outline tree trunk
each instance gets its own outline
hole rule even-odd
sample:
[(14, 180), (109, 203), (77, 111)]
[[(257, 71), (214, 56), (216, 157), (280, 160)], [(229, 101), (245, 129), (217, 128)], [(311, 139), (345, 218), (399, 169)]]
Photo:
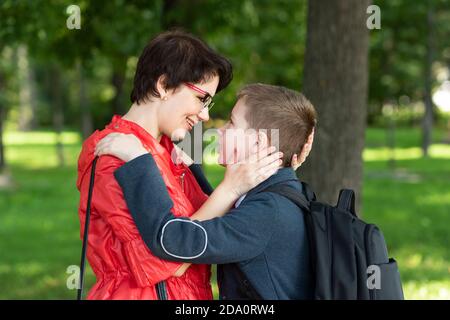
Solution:
[[(0, 96), (0, 191), (5, 190), (9, 190), (15, 187), (11, 172), (7, 169), (4, 150), (3, 131), (3, 125), (6, 115), (6, 109)], [(1, 73), (0, 75), (0, 91), (1, 93), (3, 83), (2, 82)]]
[(20, 45), (17, 51), (18, 61), (18, 72), (20, 84), (19, 96), (20, 100), (18, 129), (22, 131), (30, 131), (36, 127), (36, 121), (35, 117), (36, 111), (36, 92), (34, 80), (34, 70), (30, 63), (27, 47)]
[(432, 142), (433, 116), (432, 88), (432, 69), (433, 57), (434, 53), (433, 42), (433, 8), (431, 2), (432, 1), (428, 1), (427, 24), (427, 34), (426, 55), (426, 59), (424, 72), (425, 84), (424, 100), (425, 110), (422, 126), (423, 130), (422, 147), (423, 156), (426, 157), (428, 156), (428, 149)]
[(361, 206), (360, 198), (362, 186), (363, 163), (362, 158), (366, 120), (368, 77), (368, 30), (366, 26), (368, 0), (310, 0), (308, 4), (308, 24), (303, 87), (303, 91), (313, 104), (318, 112), (318, 124), (316, 130), (314, 145), (310, 157), (299, 170), (299, 178), (310, 183), (321, 201), (336, 203), (339, 190), (344, 187), (354, 189), (357, 195), (357, 209)]
[(60, 72), (57, 66), (53, 65), (51, 68), (51, 92), (52, 96), (53, 118), (53, 125), (56, 135), (56, 149), (58, 161), (58, 165), (61, 167), (65, 165), (64, 148), (63, 149), (62, 135), (64, 123), (64, 119), (62, 101), (62, 85), (61, 81)]
[(81, 131), (83, 140), (87, 139), (91, 135), (93, 131), (93, 122), (91, 109), (89, 104), (87, 100), (86, 91), (84, 72), (84, 65), (79, 61), (77, 64), (78, 77), (79, 85), (79, 104), (81, 112)]
[[(5, 155), (4, 150), (3, 129), (3, 124), (5, 119), (6, 113), (6, 108), (4, 104), (4, 100), (2, 96), (0, 96), (0, 176), (4, 170), (6, 166)], [(3, 75), (0, 72), (0, 92), (4, 92), (4, 85), (5, 87)]]

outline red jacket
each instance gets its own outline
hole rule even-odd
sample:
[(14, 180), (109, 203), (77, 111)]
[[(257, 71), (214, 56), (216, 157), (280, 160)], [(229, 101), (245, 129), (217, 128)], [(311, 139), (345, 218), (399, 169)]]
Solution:
[[(88, 294), (88, 299), (157, 299), (155, 284), (165, 279), (168, 299), (197, 299), (208, 300), (213, 298), (210, 283), (210, 265), (191, 265), (183, 276), (177, 278), (172, 276), (182, 263), (166, 261), (158, 258), (151, 253), (141, 237), (127, 207), (122, 191), (112, 173), (125, 162), (111, 156), (101, 156), (97, 162), (94, 188), (93, 192), (87, 258), (97, 278), (95, 284)], [(154, 157), (174, 204), (172, 211), (176, 216), (189, 217), (200, 207), (207, 198), (196, 181), (190, 170), (184, 165), (175, 165), (171, 159), (173, 144), (168, 137), (162, 136), (160, 143), (141, 127), (116, 115), (104, 130), (95, 132), (84, 142), (78, 162), (78, 172), (77, 187), (80, 192), (79, 214), (80, 222), (80, 237), (83, 239), (86, 208), (90, 174), (96, 143), (111, 132), (132, 133), (138, 137), (146, 148)]]

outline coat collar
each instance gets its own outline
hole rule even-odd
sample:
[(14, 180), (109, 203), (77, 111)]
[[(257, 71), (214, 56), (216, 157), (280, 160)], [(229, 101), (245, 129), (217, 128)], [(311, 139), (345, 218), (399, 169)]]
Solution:
[[(299, 182), (295, 172), (291, 167), (286, 167), (288, 168), (283, 168), (279, 169), (277, 173), (273, 175), (252, 189), (250, 190), (248, 194), (253, 193), (257, 193), (271, 186), (279, 183), (291, 181), (295, 181)], [(299, 183), (300, 188), (301, 188), (301, 184)]]

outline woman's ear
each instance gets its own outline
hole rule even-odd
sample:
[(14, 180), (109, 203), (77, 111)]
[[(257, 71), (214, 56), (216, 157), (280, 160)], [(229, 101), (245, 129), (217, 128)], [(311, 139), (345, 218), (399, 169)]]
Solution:
[(166, 88), (166, 77), (165, 75), (161, 75), (158, 79), (158, 80), (156, 84), (156, 88), (160, 98), (163, 100), (167, 100), (169, 93), (167, 89)]

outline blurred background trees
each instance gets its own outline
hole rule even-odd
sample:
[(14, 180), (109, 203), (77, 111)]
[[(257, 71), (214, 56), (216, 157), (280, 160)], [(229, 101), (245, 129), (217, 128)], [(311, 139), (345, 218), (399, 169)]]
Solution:
[[(257, 1), (179, 0), (129, 1), (80, 1), (76, 4), (81, 8), (81, 30), (66, 28), (68, 1), (21, 1), (3, 0), (0, 8), (1, 74), (3, 119), (11, 126), (19, 130), (46, 129), (59, 132), (65, 128), (79, 131), (85, 139), (95, 128), (102, 128), (113, 113), (122, 114), (127, 110), (134, 69), (143, 46), (156, 34), (171, 27), (181, 27), (198, 35), (232, 60), (235, 70), (235, 78), (229, 89), (217, 97), (218, 103), (212, 111), (213, 118), (226, 118), (234, 99), (235, 91), (245, 83), (258, 81), (282, 85), (302, 90), (307, 26), (307, 0)], [(367, 121), (370, 126), (380, 124), (393, 128), (392, 120), (406, 124), (422, 124), (424, 133), (422, 147), (426, 156), (429, 143), (432, 123), (446, 121), (440, 110), (433, 107), (432, 93), (447, 77), (450, 57), (448, 42), (450, 30), (448, 0), (433, 0), (421, 1), (412, 6), (408, 0), (378, 1), (373, 3), (381, 7), (382, 29), (370, 31), (370, 47)], [(337, 20), (341, 15), (327, 7), (331, 21)], [(327, 53), (320, 51), (310, 53), (319, 60)], [(309, 85), (316, 75), (313, 71)]]

